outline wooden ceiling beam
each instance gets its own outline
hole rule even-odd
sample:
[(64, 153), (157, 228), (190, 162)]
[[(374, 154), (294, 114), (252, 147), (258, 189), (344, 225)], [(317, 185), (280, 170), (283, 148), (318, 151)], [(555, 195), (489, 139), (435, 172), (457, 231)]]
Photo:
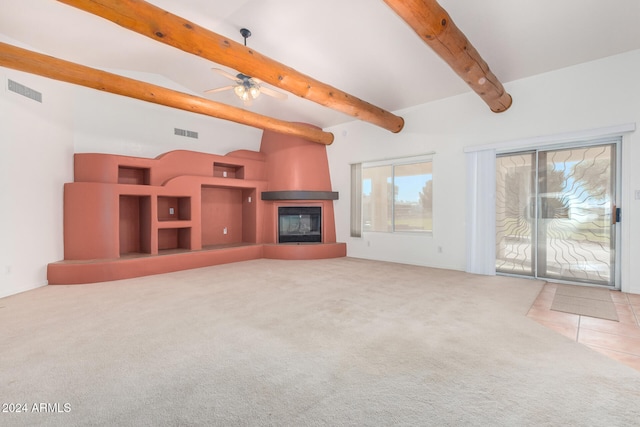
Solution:
[(488, 104), (492, 111), (497, 113), (506, 111), (512, 105), (512, 99), (495, 75), (490, 71), (489, 67), (463, 33), (454, 23), (446, 11), (440, 6), (436, 0), (384, 0), (420, 37), (429, 46)]
[(195, 96), (77, 64), (0, 42), (0, 66), (9, 68), (103, 91), (191, 112), (227, 120), (265, 130), (270, 130), (289, 135), (295, 135), (310, 141), (327, 145), (331, 144), (334, 138), (333, 134), (309, 125), (287, 122)]
[(255, 51), (239, 43), (235, 42), (142, 0), (57, 0), (61, 2), (101, 17), (150, 38), (233, 69), (247, 75), (258, 78), (274, 86), (303, 98), (371, 123), (395, 133), (400, 131), (404, 125), (403, 119), (387, 111), (314, 79)]

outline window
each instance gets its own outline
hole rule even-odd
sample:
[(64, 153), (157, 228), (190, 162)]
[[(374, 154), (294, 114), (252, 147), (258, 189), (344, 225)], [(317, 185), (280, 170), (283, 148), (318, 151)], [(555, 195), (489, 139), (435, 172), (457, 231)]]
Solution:
[(359, 237), (362, 231), (367, 232), (432, 232), (432, 197), (433, 193), (432, 178), (432, 162), (430, 158), (421, 157), (419, 158), (396, 159), (391, 161), (375, 162), (352, 165), (352, 200), (351, 237)]

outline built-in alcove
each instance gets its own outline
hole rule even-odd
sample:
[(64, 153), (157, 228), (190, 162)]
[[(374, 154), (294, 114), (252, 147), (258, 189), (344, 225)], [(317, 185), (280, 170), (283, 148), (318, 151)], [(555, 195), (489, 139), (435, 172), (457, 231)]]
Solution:
[(244, 179), (244, 166), (225, 163), (214, 162), (213, 167), (213, 176), (216, 177), (231, 178), (240, 179)]
[(186, 227), (182, 228), (164, 228), (158, 229), (158, 250), (161, 251), (166, 250), (183, 249), (187, 250), (191, 248), (191, 227)]
[(150, 168), (139, 168), (135, 167), (119, 166), (118, 169), (118, 184), (143, 185), (150, 185)]
[(202, 242), (203, 247), (219, 245), (239, 243), (243, 242), (243, 189), (239, 188), (225, 188), (209, 186), (202, 186), (201, 194)]
[(191, 218), (191, 197), (180, 197), (158, 196), (157, 211), (159, 221), (190, 220)]
[(119, 249), (120, 255), (135, 253), (151, 253), (151, 245), (150, 241), (151, 229), (150, 212), (151, 214), (151, 200), (150, 196), (119, 195)]

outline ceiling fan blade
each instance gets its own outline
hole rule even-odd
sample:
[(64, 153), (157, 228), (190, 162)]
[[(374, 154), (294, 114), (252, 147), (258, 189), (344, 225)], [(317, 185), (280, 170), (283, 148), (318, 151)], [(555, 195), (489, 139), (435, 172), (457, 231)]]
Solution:
[(218, 88), (207, 90), (203, 93), (214, 93), (232, 89), (236, 86), (232, 85), (228, 85), (230, 86), (226, 86)]
[(229, 79), (233, 80), (237, 82), (242, 82), (242, 80), (238, 78), (238, 77), (227, 72), (221, 69), (216, 68), (212, 68), (212, 70)]
[(271, 96), (275, 98), (282, 99), (287, 99), (288, 95), (284, 93), (275, 90), (262, 86), (260, 86), (260, 92), (265, 94), (266, 95)]

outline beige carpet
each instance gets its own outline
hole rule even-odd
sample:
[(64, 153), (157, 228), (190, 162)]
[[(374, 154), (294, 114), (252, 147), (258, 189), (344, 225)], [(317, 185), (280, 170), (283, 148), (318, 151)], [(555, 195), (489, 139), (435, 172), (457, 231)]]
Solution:
[[(566, 426), (635, 426), (640, 418), (640, 373), (566, 338), (525, 317), (542, 287), (542, 282), (515, 278), (478, 276), (465, 273), (345, 258), (313, 261), (257, 260), (156, 276), (83, 286), (50, 286), (0, 300), (0, 402), (27, 403), (28, 413), (0, 413), (0, 425), (7, 426), (397, 426)], [(57, 404), (63, 413), (33, 413), (33, 404)]]
[(616, 308), (612, 300), (608, 289), (592, 287), (558, 284), (556, 292), (551, 307), (552, 310), (587, 316), (610, 320), (619, 321)]

